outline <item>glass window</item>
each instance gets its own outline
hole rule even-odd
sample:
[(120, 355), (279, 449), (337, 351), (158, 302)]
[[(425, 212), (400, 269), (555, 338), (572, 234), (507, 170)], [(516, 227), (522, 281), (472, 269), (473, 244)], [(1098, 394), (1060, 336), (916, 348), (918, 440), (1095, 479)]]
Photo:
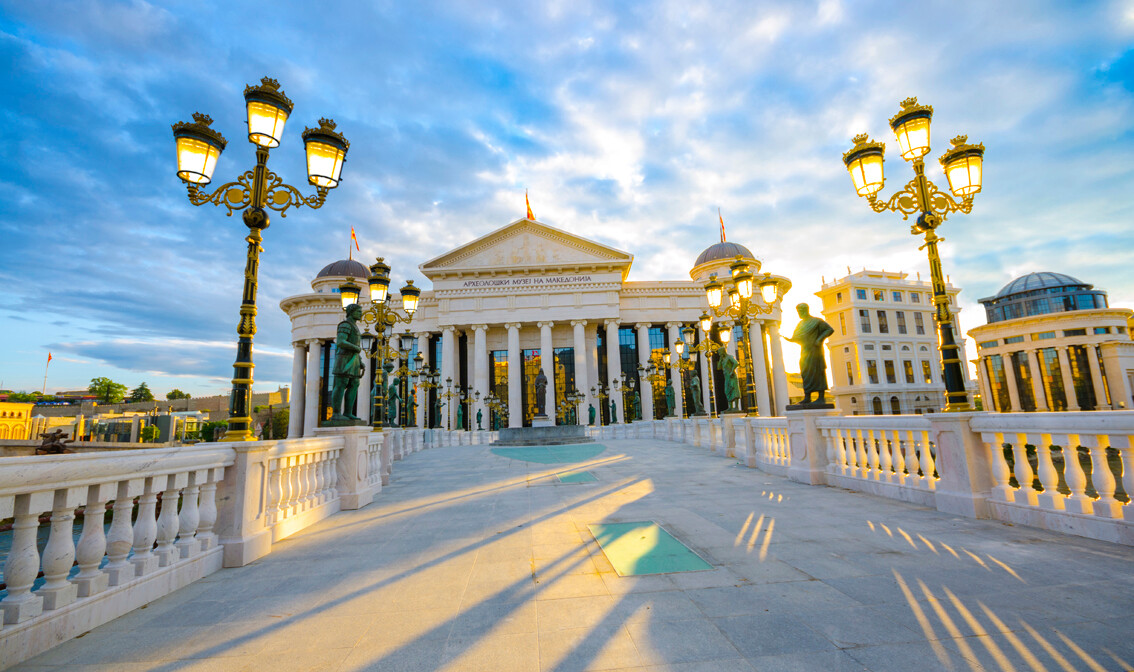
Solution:
[(860, 288), (856, 290), (856, 298), (861, 300), (865, 300), (867, 298), (867, 294), (865, 289)]
[(872, 290), (873, 296), (874, 301), (880, 301), (878, 302), (884, 301), (884, 291), (879, 289)]
[(891, 414), (896, 415), (901, 415), (900, 402), (897, 396), (892, 396), (890, 400), (891, 410)]
[(850, 361), (846, 362), (847, 385), (854, 385), (854, 381), (852, 364)]
[(905, 378), (905, 382), (908, 384), (915, 384), (915, 376), (913, 362), (909, 360), (903, 360), (903, 366)]
[(886, 312), (887, 311), (881, 310), (876, 311), (877, 315), (879, 329), (879, 333), (884, 334), (889, 333)]
[(871, 333), (871, 326), (869, 314), (869, 311), (864, 309), (859, 309), (860, 325), (860, 333)]
[(864, 349), (869, 351), (873, 351), (876, 349), (874, 344), (865, 344)]
[(1011, 404), (1007, 384), (1007, 380), (1002, 357), (998, 355), (990, 355), (986, 360), (987, 377), (995, 405), (995, 410), (1001, 412), (1008, 412), (1011, 408)]
[(933, 382), (932, 367), (929, 361), (921, 361), (923, 378), (925, 384), (932, 384)]
[(1072, 329), (1064, 330), (1063, 334), (1065, 337), (1080, 336), (1086, 336), (1086, 328), (1080, 328), (1078, 329)]
[(1095, 327), (1093, 333), (1097, 335), (1100, 334), (1105, 334), (1109, 333), (1109, 327)]
[(867, 370), (868, 378), (871, 384), (878, 384), (878, 373), (876, 364), (875, 360), (866, 360), (867, 364)]
[(920, 303), (921, 299), (920, 294), (915, 292), (911, 292), (910, 296), (912, 304), (913, 303)]
[(843, 296), (841, 292), (837, 292), (836, 295), (836, 301), (837, 303), (841, 303), (843, 299)]
[(919, 351), (922, 352), (928, 352), (928, 347), (923, 345), (919, 347)]
[(892, 345), (888, 344), (883, 344), (881, 348), (884, 351), (892, 351)]
[(993, 340), (989, 341), (980, 342), (978, 345), (979, 348), (988, 348), (997, 347), (999, 343), (998, 340)]
[(1030, 412), (1037, 410), (1033, 391), (1032, 376), (1025, 352), (1013, 352), (1009, 357), (1009, 361), (1012, 367), (1015, 378), (1021, 410)]
[(1056, 348), (1042, 348), (1037, 352), (1043, 383), (1044, 390), (1051, 411), (1067, 411), (1067, 398), (1063, 384), (1062, 371)]
[(840, 313), (839, 316), (841, 335), (846, 335), (847, 331), (846, 330), (846, 326), (845, 313)]
[(891, 360), (884, 360), (884, 366), (887, 383), (892, 384), (896, 384), (897, 380), (894, 362)]
[(1090, 309), (1094, 308), (1094, 296), (1090, 294), (1081, 294), (1076, 297), (1076, 307), (1079, 309)]
[(907, 334), (907, 327), (906, 322), (905, 315), (904, 311), (896, 311), (897, 326), (899, 334)]
[(915, 331), (916, 335), (924, 335), (925, 333), (923, 315), (921, 312), (914, 313)]
[(1055, 331), (1048, 331), (1050, 332), (1035, 333), (1031, 335), (1031, 340), (1035, 341), (1055, 338)]
[(903, 300), (902, 296), (902, 292), (898, 291), (892, 291), (891, 295), (894, 302), (902, 302)]
[(1004, 339), (1004, 344), (1009, 344), (1020, 343), (1024, 341), (1024, 336), (1014, 336), (1012, 337), (1008, 337)]
[(1068, 355), (1077, 402), (1081, 410), (1095, 410), (1097, 402), (1091, 377), (1086, 346), (1070, 346), (1068, 350)]
[(882, 404), (882, 400), (878, 397), (874, 397), (872, 401), (872, 410), (874, 415), (883, 415)]

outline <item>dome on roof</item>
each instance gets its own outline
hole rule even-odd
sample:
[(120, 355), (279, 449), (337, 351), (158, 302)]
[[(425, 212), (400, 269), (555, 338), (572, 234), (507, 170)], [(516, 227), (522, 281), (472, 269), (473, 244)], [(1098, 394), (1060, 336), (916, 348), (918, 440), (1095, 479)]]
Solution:
[(365, 280), (370, 274), (369, 268), (360, 262), (355, 260), (338, 260), (326, 266), (317, 274), (316, 279), (331, 276), (346, 276)]
[(755, 259), (754, 254), (746, 247), (737, 243), (727, 242), (721, 242), (710, 246), (701, 253), (694, 264), (694, 268), (703, 264), (715, 261), (724, 260), (730, 260), (734, 258), (738, 255), (746, 259)]
[(1033, 272), (1015, 279), (1008, 283), (996, 294), (995, 298), (1002, 298), (1017, 294), (1041, 289), (1057, 287), (1081, 287), (1089, 289), (1093, 286), (1068, 275), (1051, 272)]

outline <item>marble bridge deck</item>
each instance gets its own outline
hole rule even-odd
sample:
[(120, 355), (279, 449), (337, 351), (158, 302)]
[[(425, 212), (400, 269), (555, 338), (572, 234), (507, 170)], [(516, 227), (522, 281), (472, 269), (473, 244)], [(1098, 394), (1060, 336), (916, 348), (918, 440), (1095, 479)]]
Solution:
[[(926, 508), (835, 488), (807, 486), (781, 479), (686, 445), (646, 440), (616, 440), (527, 459), (483, 446), (442, 447), (415, 453), (399, 463), (393, 482), (365, 509), (339, 513), (275, 545), (271, 554), (241, 569), (226, 569), (11, 669), (15, 670), (100, 670), (122, 672), (192, 670), (478, 670), (505, 671), (647, 670), (726, 672), (744, 670), (1015, 670), (1120, 670), (1134, 668), (1134, 548), (988, 521), (957, 518)], [(619, 577), (587, 526), (652, 520), (712, 566), (706, 570)], [(558, 476), (584, 472), (595, 479), (567, 484)]]

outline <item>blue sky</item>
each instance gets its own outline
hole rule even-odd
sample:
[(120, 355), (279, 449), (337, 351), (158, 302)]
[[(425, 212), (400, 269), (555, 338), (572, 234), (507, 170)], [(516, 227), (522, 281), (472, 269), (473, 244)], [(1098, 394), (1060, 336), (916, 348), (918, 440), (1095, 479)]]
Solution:
[(411, 277), (428, 288), (416, 265), (522, 216), (525, 187), (539, 220), (635, 254), (631, 280), (684, 279), (697, 253), (717, 239), (716, 208), (723, 211), (730, 239), (752, 248), (767, 270), (793, 279), (789, 302), (811, 302), (822, 281), (865, 267), (928, 274), (928, 264), (901, 216), (874, 214), (854, 192), (840, 160), (854, 134), (865, 131), (888, 144), (886, 195), (911, 178), (886, 123), (907, 95), (935, 107), (930, 177), (945, 187), (936, 158), (960, 132), (987, 146), (984, 185), (971, 215), (954, 216), (944, 225), (943, 266), (962, 293), (964, 328), (985, 322), (977, 301), (1027, 271), (1050, 270), (1069, 274), (1109, 291), (1112, 306), (1134, 307), (1134, 1), (872, 2), (427, 2), (275, 3), (0, 2), (0, 328), (0, 380), (7, 389), (40, 389), (48, 350), (54, 354), (47, 389), (77, 389), (103, 374), (132, 387), (145, 380), (159, 397), (175, 386), (199, 396), (226, 393), (231, 373), (247, 229), (221, 208), (191, 206), (177, 177), (170, 124), (205, 111), (230, 142), (214, 177), (216, 185), (253, 166), (253, 150), (243, 139), (243, 86), (273, 75), (297, 107), (269, 167), (297, 186), (306, 183), (300, 131), (332, 116), (352, 143), (342, 183), (321, 210), (294, 210), (265, 231), (255, 355), (257, 390), (272, 389), (290, 379), (289, 325), (278, 301), (306, 290), (319, 268), (345, 255), (353, 224), (368, 262), (380, 254), (390, 260), (396, 281)]

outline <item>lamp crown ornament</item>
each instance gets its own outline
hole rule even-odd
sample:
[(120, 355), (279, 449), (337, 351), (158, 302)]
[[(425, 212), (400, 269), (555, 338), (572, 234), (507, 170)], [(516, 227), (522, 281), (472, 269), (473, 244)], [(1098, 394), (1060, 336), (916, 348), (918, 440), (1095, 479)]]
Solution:
[(269, 77), (262, 77), (259, 85), (247, 85), (244, 92), (246, 99), (251, 95), (254, 97), (261, 96), (272, 99), (275, 102), (282, 103), (289, 113), (294, 108), (294, 104), (284, 93), (280, 88), (279, 80)]
[(890, 118), (889, 123), (893, 127), (896, 121), (913, 115), (924, 116), (931, 116), (933, 112), (933, 107), (928, 105), (919, 105), (917, 101), (917, 97), (909, 97), (900, 102), (901, 109), (897, 114)]
[(321, 136), (326, 138), (330, 138), (340, 143), (343, 149), (349, 149), (350, 145), (349, 141), (340, 133), (336, 131), (337, 125), (333, 119), (327, 118), (319, 118), (319, 128), (306, 127), (301, 136), (306, 140), (314, 136)]
[(842, 155), (844, 163), (848, 165), (864, 152), (864, 150), (868, 150), (872, 153), (884, 154), (885, 148), (885, 143), (871, 140), (868, 133), (861, 133), (852, 138), (854, 146)]
[(193, 122), (179, 122), (172, 124), (172, 129), (174, 133), (175, 137), (199, 135), (204, 136), (212, 140), (223, 151), (227, 144), (227, 141), (221, 133), (210, 126), (214, 120), (208, 115), (197, 111), (192, 114)]

